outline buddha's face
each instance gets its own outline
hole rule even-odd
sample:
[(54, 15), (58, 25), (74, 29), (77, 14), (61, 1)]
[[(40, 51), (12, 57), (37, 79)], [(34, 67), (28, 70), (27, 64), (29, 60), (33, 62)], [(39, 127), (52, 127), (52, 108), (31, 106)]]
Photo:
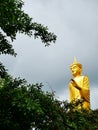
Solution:
[(71, 69), (72, 74), (74, 77), (82, 75), (81, 74), (81, 68), (77, 65), (73, 64), (75, 65), (72, 65), (70, 69)]

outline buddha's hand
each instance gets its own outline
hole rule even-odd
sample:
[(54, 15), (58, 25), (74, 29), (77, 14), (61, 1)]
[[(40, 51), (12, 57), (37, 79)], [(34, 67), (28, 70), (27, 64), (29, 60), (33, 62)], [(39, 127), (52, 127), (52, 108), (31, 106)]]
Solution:
[(77, 84), (74, 79), (72, 79), (70, 80), (72, 85), (79, 90), (81, 90), (81, 89)]
[(74, 79), (72, 79), (70, 80), (72, 85), (75, 86), (77, 86), (77, 84)]
[(74, 79), (69, 80), (71, 81), (71, 83), (74, 87), (78, 85), (77, 84)]

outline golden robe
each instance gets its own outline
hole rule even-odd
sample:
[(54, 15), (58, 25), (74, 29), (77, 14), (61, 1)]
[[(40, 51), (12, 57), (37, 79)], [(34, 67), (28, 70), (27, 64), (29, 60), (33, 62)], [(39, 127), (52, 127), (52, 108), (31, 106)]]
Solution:
[(80, 88), (81, 89), (78, 89), (70, 83), (69, 85), (70, 93), (70, 100), (71, 102), (76, 100), (79, 99), (83, 99), (83, 106), (81, 106), (85, 109), (90, 109), (90, 93), (89, 80), (87, 76), (78, 76), (80, 77), (75, 77), (74, 79), (76, 83)]

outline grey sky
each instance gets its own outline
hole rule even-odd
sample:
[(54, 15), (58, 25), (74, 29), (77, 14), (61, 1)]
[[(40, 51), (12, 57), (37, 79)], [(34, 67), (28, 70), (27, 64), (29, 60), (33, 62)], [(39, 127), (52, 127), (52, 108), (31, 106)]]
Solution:
[(9, 56), (1, 56), (1, 60), (6, 66), (8, 68), (10, 73), (14, 76), (19, 76), (22, 78), (28, 79), (26, 80), (31, 83), (42, 82), (44, 85), (43, 89), (51, 91), (51, 89), (56, 92), (56, 96), (63, 100), (69, 100), (69, 95), (68, 84), (71, 77), (72, 77), (70, 71), (69, 67), (73, 62), (74, 56), (76, 56), (77, 60), (82, 63), (83, 67), (83, 74), (84, 74), (88, 75), (90, 79), (91, 89), (91, 105), (92, 109), (98, 108), (98, 102), (97, 104), (98, 94), (98, 63), (97, 59), (98, 51), (97, 52), (98, 44), (98, 8), (98, 1), (96, 0), (24, 0), (25, 4), (24, 9), (32, 18), (33, 16), (33, 20), (46, 26), (48, 26), (49, 30), (49, 31), (54, 32), (57, 36), (57, 40), (55, 44), (53, 44), (49, 47), (44, 47), (44, 46), (40, 39), (35, 40), (26, 36), (22, 35), (17, 35), (17, 39), (13, 44), (15, 49), (18, 54), (16, 58)]

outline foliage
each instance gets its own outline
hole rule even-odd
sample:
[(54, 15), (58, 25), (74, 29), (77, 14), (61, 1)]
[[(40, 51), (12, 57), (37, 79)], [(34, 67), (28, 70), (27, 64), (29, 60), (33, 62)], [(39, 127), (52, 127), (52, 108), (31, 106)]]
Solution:
[(46, 46), (50, 45), (50, 42), (55, 42), (56, 40), (56, 35), (53, 34), (55, 33), (48, 32), (48, 28), (43, 26), (44, 25), (39, 24), (35, 22), (33, 22), (32, 18), (30, 18), (28, 14), (24, 13), (24, 11), (22, 9), (24, 2), (21, 0), (0, 0), (0, 54), (10, 54), (16, 56), (16, 54), (13, 49), (12, 46), (8, 40), (8, 38), (11, 38), (12, 41), (16, 39), (16, 34), (19, 33), (23, 33), (31, 37), (32, 36), (34, 36), (36, 38), (41, 38), (42, 42), (45, 43), (45, 47)]
[(2, 64), (1, 62), (0, 64), (0, 77), (3, 78), (7, 75), (7, 71), (3, 65)]
[[(34, 36), (34, 38), (40, 38), (45, 45), (46, 46), (50, 45), (51, 42), (55, 42), (56, 40), (56, 35), (53, 33), (49, 32), (47, 27), (45, 27), (41, 24), (39, 24), (35, 22), (33, 22), (33, 19), (29, 17), (29, 15), (25, 13), (22, 9), (24, 2), (21, 0), (0, 0), (0, 54), (9, 54), (15, 56), (16, 56), (16, 54), (11, 43), (12, 42), (16, 39), (17, 33), (21, 33), (30, 36)], [(0, 77), (3, 78), (6, 74), (7, 76), (7, 72), (3, 64), (0, 61)]]
[(76, 104), (71, 104), (66, 101), (60, 101), (56, 99), (54, 93), (51, 93), (42, 91), (42, 84), (31, 84), (33, 85), (27, 84), (27, 83), (23, 78), (23, 80), (19, 78), (18, 79), (14, 79), (10, 76), (6, 76), (5, 78), (1, 78), (0, 81), (0, 129), (4, 129), (6, 130), (10, 129), (17, 130), (29, 130), (32, 128), (36, 128), (36, 130), (62, 130), (80, 130), (78, 129), (85, 130), (97, 130), (98, 128), (98, 110), (89, 110), (91, 111), (85, 110), (75, 110)]

